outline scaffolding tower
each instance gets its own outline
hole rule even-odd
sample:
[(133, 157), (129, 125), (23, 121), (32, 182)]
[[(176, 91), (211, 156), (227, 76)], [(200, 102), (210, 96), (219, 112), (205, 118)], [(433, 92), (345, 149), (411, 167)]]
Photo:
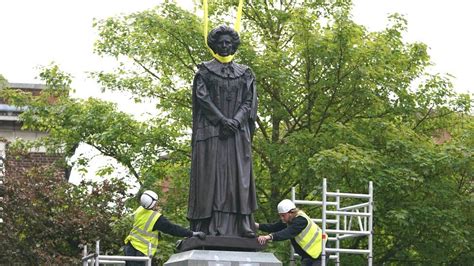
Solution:
[(151, 242), (150, 244), (149, 242), (147, 256), (123, 256), (101, 255), (100, 252), (100, 240), (96, 240), (96, 248), (94, 253), (88, 253), (87, 246), (88, 245), (84, 245), (83, 250), (83, 256), (81, 260), (83, 266), (87, 266), (91, 265), (96, 266), (108, 264), (121, 265), (125, 265), (127, 260), (128, 261), (145, 262), (145, 266), (152, 266)]
[[(296, 199), (295, 187), (292, 187), (292, 201), (297, 205), (314, 205), (322, 207), (322, 213), (321, 218), (311, 219), (315, 222), (321, 225), (322, 232), (323, 236), (327, 235), (327, 239), (323, 243), (321, 258), (321, 265), (325, 266), (329, 258), (335, 261), (335, 265), (340, 266), (340, 253), (353, 254), (360, 254), (367, 255), (368, 265), (372, 266), (373, 250), (372, 244), (373, 238), (373, 184), (370, 180), (368, 190), (368, 194), (342, 193), (338, 190), (335, 192), (328, 192), (326, 179), (324, 177), (322, 189), (322, 201), (318, 201), (300, 200)], [(367, 249), (346, 249), (341, 247), (341, 240), (356, 237), (367, 237)], [(363, 202), (354, 205), (342, 206), (341, 201), (342, 198), (353, 198), (358, 199)], [(334, 248), (326, 248), (326, 241), (336, 244)], [(290, 262), (294, 265), (294, 251), (292, 246)], [(328, 198), (334, 199), (330, 202)], [(333, 228), (328, 229), (329, 225)], [(330, 254), (328, 258), (326, 254)]]

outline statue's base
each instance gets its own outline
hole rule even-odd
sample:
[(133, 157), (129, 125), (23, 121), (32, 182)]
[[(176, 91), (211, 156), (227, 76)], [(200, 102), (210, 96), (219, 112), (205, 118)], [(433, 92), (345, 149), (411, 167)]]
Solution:
[(217, 250), (190, 250), (185, 252), (175, 254), (163, 265), (170, 266), (244, 266), (281, 266), (282, 264), (272, 253), (256, 252), (229, 251)]
[(265, 245), (260, 245), (257, 240), (257, 238), (248, 238), (229, 236), (207, 236), (205, 240), (202, 240), (196, 237), (189, 238), (182, 240), (180, 244), (177, 247), (177, 252), (182, 252), (190, 250), (215, 250), (238, 251), (253, 251), (253, 252), (261, 250), (267, 246)]

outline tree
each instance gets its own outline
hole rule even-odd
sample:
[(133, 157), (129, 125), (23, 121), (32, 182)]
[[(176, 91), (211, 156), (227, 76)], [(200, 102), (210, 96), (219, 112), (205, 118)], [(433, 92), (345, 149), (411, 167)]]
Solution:
[[(470, 236), (461, 229), (468, 216), (462, 215), (469, 194), (460, 193), (455, 186), (463, 184), (463, 190), (472, 190), (466, 183), (452, 181), (453, 176), (459, 175), (459, 171), (442, 171), (453, 161), (445, 162), (445, 146), (434, 145), (431, 136), (439, 129), (467, 131), (456, 126), (459, 121), (472, 121), (469, 112), (471, 103), (467, 95), (454, 95), (448, 76), (428, 74), (425, 69), (430, 63), (425, 44), (419, 43), (405, 43), (401, 35), (407, 26), (404, 18), (396, 14), (390, 17), (392, 24), (382, 32), (370, 32), (350, 19), (350, 1), (303, 3), (275, 3), (258, 1), (246, 4), (244, 19), (243, 44), (237, 59), (253, 68), (258, 79), (260, 105), (258, 125), (259, 131), (254, 141), (255, 168), (262, 210), (259, 218), (273, 219), (274, 207), (279, 200), (288, 196), (291, 186), (298, 186), (299, 198), (311, 197), (323, 177), (328, 177), (333, 186), (350, 191), (363, 190), (368, 180), (374, 180), (376, 187), (377, 210), (376, 245), (377, 263), (414, 260), (424, 263), (454, 260), (460, 254), (469, 253), (465, 245)], [(129, 57), (139, 69), (126, 73), (98, 73), (98, 77), (109, 90), (119, 89), (134, 92), (138, 97), (149, 96), (159, 98), (158, 108), (167, 112), (167, 118), (184, 130), (189, 127), (189, 88), (196, 63), (208, 59), (202, 39), (199, 20), (193, 15), (172, 4), (166, 4), (157, 9), (119, 18), (111, 18), (97, 23), (101, 36), (96, 46), (99, 54)], [(450, 253), (444, 245), (426, 245), (436, 237), (426, 235), (414, 241), (423, 227), (438, 227), (441, 223), (450, 233), (450, 241), (458, 252)], [(235, 7), (235, 1), (221, 1), (213, 6), (211, 21), (219, 22)], [(433, 193), (433, 187), (444, 187), (439, 193), (447, 197), (441, 202)], [(447, 223), (433, 217), (455, 217), (459, 222)], [(461, 153), (456, 157), (464, 162), (473, 151), (468, 149), (467, 153)], [(459, 204), (447, 211), (444, 204), (453, 203), (454, 198)], [(473, 178), (464, 170), (462, 180)], [(418, 88), (413, 87), (416, 81), (421, 81)], [(362, 243), (349, 243), (355, 247)], [(429, 203), (422, 199), (433, 199)], [(403, 231), (403, 237), (396, 238)]]
[[(297, 186), (298, 198), (313, 199), (317, 197), (322, 178), (327, 178), (331, 187), (350, 192), (364, 192), (368, 181), (373, 179), (375, 186), (375, 264), (399, 264), (466, 263), (472, 260), (472, 216), (468, 210), (472, 189), (472, 131), (471, 100), (469, 95), (455, 95), (448, 75), (432, 74), (425, 69), (431, 64), (425, 43), (405, 43), (402, 36), (408, 25), (402, 16), (395, 14), (389, 17), (391, 24), (381, 32), (371, 32), (350, 20), (351, 1), (320, 1), (309, 2), (294, 1), (284, 2), (262, 1), (247, 2), (244, 7), (242, 45), (235, 60), (251, 66), (256, 75), (259, 98), (258, 130), (253, 142), (255, 171), (260, 205), (257, 220), (274, 220), (276, 202), (288, 196), (292, 186)], [(169, 1), (154, 9), (95, 22), (100, 35), (95, 47), (98, 55), (117, 57), (120, 65), (114, 73), (100, 72), (94, 74), (106, 90), (131, 92), (137, 101), (152, 97), (157, 103), (158, 119), (144, 123), (150, 127), (148, 132), (139, 123), (116, 113), (112, 108), (105, 113), (122, 118), (110, 124), (91, 115), (89, 123), (81, 117), (71, 123), (65, 123), (76, 111), (62, 116), (56, 112), (47, 113), (62, 134), (56, 134), (54, 139), (61, 143), (69, 136), (77, 135), (74, 140), (94, 143), (129, 168), (132, 174), (146, 184), (162, 185), (167, 183), (182, 194), (186, 194), (189, 160), (189, 130), (191, 123), (191, 84), (197, 63), (211, 59), (204, 46), (201, 19)], [(211, 1), (211, 22), (223, 23), (236, 5), (236, 1)], [(86, 113), (107, 103), (90, 100), (87, 102), (68, 102), (60, 107), (67, 109), (71, 106)], [(186, 200), (169, 198), (165, 208), (174, 207), (177, 220), (183, 221)], [(98, 123), (120, 127), (133, 125), (133, 137), (121, 129), (111, 132), (108, 126), (96, 128)], [(432, 137), (444, 130), (451, 134), (450, 140), (436, 145)], [(360, 257), (345, 257), (345, 264), (364, 264)], [(288, 259), (283, 246), (275, 245), (274, 249), (283, 260)], [(343, 245), (359, 248), (365, 244), (356, 240)], [(151, 139), (159, 136), (168, 136), (164, 141)], [(114, 139), (123, 140), (117, 150)], [(82, 122), (88, 124), (80, 127), (74, 125)], [(311, 209), (311, 213), (317, 214), (319, 209)], [(166, 153), (166, 159), (156, 155)], [(37, 125), (38, 121), (31, 120), (31, 125)]]
[(7, 87), (8, 83), (8, 82), (4, 77), (4, 76), (0, 74), (0, 89), (3, 89)]
[[(4, 161), (7, 170), (2, 190), (2, 232), (0, 258), (0, 264), (13, 264), (18, 263), (31, 265), (44, 264), (76, 264), (81, 253), (81, 245), (93, 242), (97, 239), (101, 239), (103, 244), (118, 251), (122, 244), (116, 240), (123, 237), (123, 233), (115, 229), (115, 224), (126, 214), (125, 200), (130, 196), (126, 194), (128, 187), (123, 181), (113, 178), (100, 182), (82, 182), (77, 186), (65, 182), (63, 173), (66, 166), (65, 155), (71, 155), (79, 142), (77, 135), (68, 128), (68, 123), (74, 122), (74, 115), (81, 115), (78, 104), (74, 105), (69, 97), (70, 78), (59, 71), (55, 66), (42, 72), (41, 76), (48, 80), (48, 88), (39, 97), (17, 90), (8, 90), (8, 83), (1, 91), (2, 96), (9, 104), (22, 107), (28, 106), (29, 110), (21, 115), (24, 130), (46, 131), (51, 134), (45, 138), (32, 141), (20, 140), (7, 143), (6, 151), (8, 160)], [(53, 164), (45, 164), (40, 161), (29, 160), (29, 149), (45, 145), (48, 149), (48, 155), (55, 159)], [(85, 103), (82, 108), (90, 107), (92, 113), (95, 109)], [(20, 163), (23, 159), (28, 159), (28, 164)], [(65, 105), (71, 107), (66, 110)]]
[[(100, 238), (103, 244), (116, 250), (121, 246), (117, 239), (122, 236), (118, 231), (114, 231), (112, 225), (125, 215), (125, 203), (127, 186), (123, 181), (112, 179), (101, 182), (83, 182), (76, 186), (64, 181), (64, 176), (55, 174), (58, 165), (48, 166), (38, 165), (27, 168), (16, 168), (15, 178), (8, 172), (5, 181), (5, 188), (3, 206), (3, 212), (2, 237), (0, 241), (2, 248), (0, 252), (0, 263), (5, 265), (21, 263), (30, 265), (49, 264), (73, 264), (78, 262), (82, 245), (93, 242)], [(21, 160), (26, 154), (18, 149), (9, 149), (9, 157)]]

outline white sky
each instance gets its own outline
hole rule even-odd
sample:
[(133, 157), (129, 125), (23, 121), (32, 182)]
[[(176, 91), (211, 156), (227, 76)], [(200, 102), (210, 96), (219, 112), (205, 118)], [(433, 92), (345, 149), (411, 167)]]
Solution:
[[(93, 44), (97, 37), (97, 33), (92, 27), (93, 18), (101, 19), (120, 14), (140, 11), (155, 6), (160, 0), (11, 0), (0, 0), (0, 72), (9, 82), (20, 83), (40, 83), (36, 78), (39, 73), (38, 66), (45, 66), (54, 61), (64, 71), (73, 75), (73, 87), (77, 90), (77, 97), (100, 96), (100, 90), (95, 81), (88, 79), (87, 71), (110, 69), (113, 61), (101, 58), (93, 54)], [(396, 12), (404, 14), (408, 22), (408, 33), (404, 36), (408, 42), (419, 41), (426, 43), (430, 48), (429, 52), (435, 65), (433, 72), (450, 73), (456, 77), (453, 81), (456, 91), (474, 93), (474, 76), (472, 72), (474, 60), (474, 50), (472, 28), (474, 24), (474, 17), (473, 13), (474, 1), (462, 0), (354, 0), (354, 17), (355, 21), (366, 26), (373, 31), (380, 30), (386, 27), (388, 14)], [(131, 112), (138, 109), (126, 103), (126, 96), (106, 94), (100, 97), (119, 102), (122, 110)], [(194, 0), (184, 0), (179, 3), (189, 3)]]
[(453, 81), (454, 87), (457, 92), (474, 93), (474, 76), (472, 72), (472, 63), (474, 59), (474, 37), (473, 33), (474, 17), (472, 13), (474, 6), (474, 1), (468, 0), (452, 0), (448, 1), (438, 0), (354, 0), (354, 18), (356, 22), (366, 26), (372, 31), (380, 30), (387, 25), (387, 15), (396, 12), (404, 15), (408, 22), (408, 32), (404, 36), (408, 42), (422, 42), (428, 45), (431, 58), (435, 65), (431, 70), (436, 73), (448, 73), (456, 77)]

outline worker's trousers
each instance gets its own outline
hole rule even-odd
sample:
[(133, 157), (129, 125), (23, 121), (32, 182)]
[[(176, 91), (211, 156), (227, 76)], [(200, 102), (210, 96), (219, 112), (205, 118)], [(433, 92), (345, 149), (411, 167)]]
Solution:
[[(146, 255), (136, 249), (130, 244), (132, 243), (128, 243), (125, 247), (124, 245), (124, 250), (125, 256), (144, 256)], [(126, 266), (145, 266), (146, 264), (145, 262), (137, 261), (126, 261)]]
[(316, 258), (318, 259), (306, 258), (302, 259), (302, 261), (301, 265), (304, 266), (320, 266), (321, 264), (321, 257)]

